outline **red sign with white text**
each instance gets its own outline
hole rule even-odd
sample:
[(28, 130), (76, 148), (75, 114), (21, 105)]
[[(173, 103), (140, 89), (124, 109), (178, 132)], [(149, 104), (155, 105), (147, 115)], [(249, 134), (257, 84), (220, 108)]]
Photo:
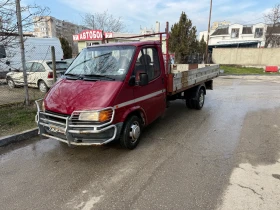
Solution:
[[(76, 35), (73, 35), (73, 41), (77, 41), (90, 40), (102, 40), (102, 30), (85, 30), (80, 33)], [(104, 34), (106, 39), (107, 38), (111, 38), (113, 37), (113, 33), (111, 32), (106, 32)]]

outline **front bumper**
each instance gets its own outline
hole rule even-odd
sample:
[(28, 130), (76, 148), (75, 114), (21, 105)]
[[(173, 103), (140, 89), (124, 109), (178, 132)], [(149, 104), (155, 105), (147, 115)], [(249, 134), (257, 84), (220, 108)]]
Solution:
[(93, 145), (103, 145), (108, 143), (118, 138), (119, 138), (123, 123), (111, 124), (111, 122), (105, 124), (81, 123), (77, 123), (77, 121), (73, 120), (73, 115), (69, 116), (55, 113), (49, 113), (41, 111), (38, 105), (38, 101), (36, 101), (37, 106), (38, 110), (36, 117), (36, 121), (39, 128), (39, 134), (47, 137), (55, 139), (68, 144), (69, 145), (82, 145), (86, 146)]

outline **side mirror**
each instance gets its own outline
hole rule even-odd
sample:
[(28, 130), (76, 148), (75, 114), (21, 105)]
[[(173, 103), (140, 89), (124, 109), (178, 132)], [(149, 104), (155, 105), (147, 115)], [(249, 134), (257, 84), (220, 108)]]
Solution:
[(131, 86), (135, 86), (136, 82), (135, 76), (131, 76), (128, 83), (130, 87)]
[(148, 74), (146, 73), (142, 73), (141, 72), (140, 77), (139, 85), (142, 86), (148, 85), (148, 81), (149, 83), (148, 78)]
[(10, 65), (10, 61), (7, 60), (6, 63), (6, 65)]

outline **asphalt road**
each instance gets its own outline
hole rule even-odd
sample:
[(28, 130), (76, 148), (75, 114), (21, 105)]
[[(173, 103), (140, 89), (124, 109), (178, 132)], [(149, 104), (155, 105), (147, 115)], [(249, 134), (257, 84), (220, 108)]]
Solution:
[(163, 119), (159, 119), (145, 130), (140, 143), (134, 151), (127, 151), (115, 143), (101, 147), (79, 147), (71, 148), (52, 139), (33, 139), (20, 143), (0, 148), (0, 209), (152, 209), (224, 209), (263, 209), (276, 210), (280, 209), (280, 84), (280, 77), (259, 80), (252, 77), (246, 79), (240, 78), (221, 78), (215, 79), (215, 89), (207, 93), (205, 107), (200, 111), (188, 110), (182, 101), (173, 102)]

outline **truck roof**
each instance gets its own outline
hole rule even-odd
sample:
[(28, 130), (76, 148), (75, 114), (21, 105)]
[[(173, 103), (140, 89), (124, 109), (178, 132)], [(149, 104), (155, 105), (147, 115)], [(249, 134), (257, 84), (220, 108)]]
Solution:
[(134, 42), (123, 42), (113, 43), (109, 43), (98, 45), (86, 47), (89, 48), (103, 46), (135, 46), (137, 47), (147, 45), (160, 45), (160, 41), (138, 41)]

